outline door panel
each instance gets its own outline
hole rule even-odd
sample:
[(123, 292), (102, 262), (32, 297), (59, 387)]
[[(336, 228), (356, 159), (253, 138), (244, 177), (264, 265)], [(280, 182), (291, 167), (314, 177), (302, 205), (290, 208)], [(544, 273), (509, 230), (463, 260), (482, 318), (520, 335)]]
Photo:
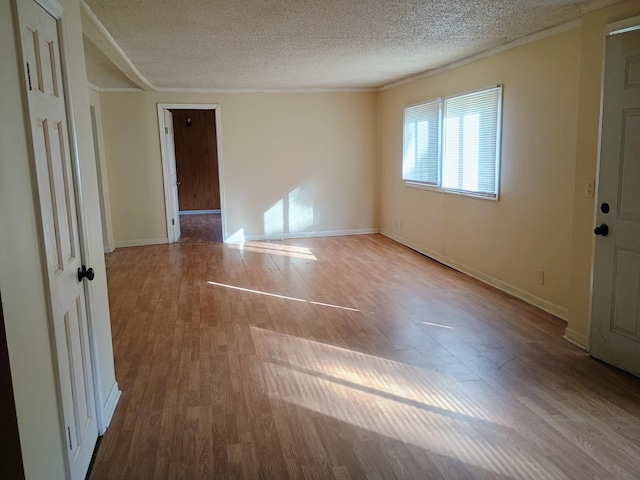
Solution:
[(180, 181), (179, 192), (179, 206), (181, 211), (216, 210), (220, 209), (220, 199), (215, 114), (215, 110), (173, 110), (175, 150), (178, 180)]
[(171, 111), (164, 109), (165, 133), (165, 141), (169, 172), (169, 178), (171, 194), (172, 230), (172, 241), (174, 242), (178, 240), (181, 234), (180, 228), (179, 207), (179, 190), (178, 192), (179, 181), (177, 175), (175, 150), (173, 124), (173, 117)]
[(595, 357), (640, 376), (640, 190), (640, 48), (640, 30), (607, 37), (606, 59), (599, 176), (598, 180), (597, 225), (607, 224), (609, 234), (597, 236), (595, 249), (590, 353)]
[(47, 269), (47, 285), (50, 297), (50, 305), (65, 433), (67, 444), (70, 474), (71, 479), (83, 479), (86, 474), (97, 438), (97, 430), (90, 354), (89, 349), (85, 289), (84, 284), (78, 281), (77, 272), (81, 264), (77, 209), (64, 91), (63, 86), (57, 21), (32, 0), (18, 0), (18, 11), (22, 43), (36, 177)]

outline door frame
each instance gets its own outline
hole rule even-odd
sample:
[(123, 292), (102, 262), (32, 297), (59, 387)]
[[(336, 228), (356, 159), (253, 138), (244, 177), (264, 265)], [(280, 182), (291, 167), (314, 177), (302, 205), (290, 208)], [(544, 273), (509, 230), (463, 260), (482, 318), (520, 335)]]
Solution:
[[(71, 83), (70, 62), (66, 28), (63, 6), (56, 0), (23, 0), (33, 1), (43, 8), (55, 21), (57, 25), (60, 60), (61, 79), (65, 94), (65, 108), (67, 119), (67, 135), (69, 139), (69, 151), (75, 195), (80, 257), (84, 264), (90, 257), (90, 246), (88, 235), (82, 180), (74, 97)], [(35, 206), (36, 216), (42, 220), (37, 223), (39, 241), (40, 263), (42, 267), (43, 280), (47, 294), (47, 315), (57, 395), (57, 405), (60, 418), (64, 418), (63, 404), (56, 344), (52, 320), (54, 312), (51, 295), (51, 287), (47, 271), (47, 262), (42, 209), (35, 178), (36, 159), (32, 140), (34, 136), (31, 126), (31, 114), (28, 104), (27, 80), (24, 65), (25, 59), (20, 36), (20, 18), (18, 12), (18, 0), (12, 0), (11, 4), (15, 28), (17, 55), (20, 62), (20, 75), (25, 126), (28, 141), (26, 146), (32, 175), (32, 185), (36, 199)], [(83, 282), (87, 320), (87, 332), (89, 343), (90, 366), (93, 380), (93, 392), (98, 435), (102, 435), (106, 431), (110, 418), (106, 418), (102, 400), (104, 398), (101, 386), (100, 369), (100, 360), (97, 355), (98, 347), (97, 332), (94, 323), (94, 301), (92, 288), (87, 282)], [(65, 445), (67, 441), (66, 431), (62, 423), (60, 427), (61, 444)], [(64, 454), (65, 469), (69, 477), (71, 470), (68, 454)]]
[[(602, 39), (603, 45), (600, 96), (599, 126), (597, 150), (597, 162), (595, 175), (596, 181), (596, 188), (594, 194), (593, 217), (593, 226), (597, 225), (598, 211), (597, 201), (599, 192), (599, 180), (601, 169), (601, 149), (602, 141), (603, 121), (605, 78), (606, 48), (606, 38), (609, 36), (623, 33), (632, 30), (640, 29), (640, 15), (635, 16), (606, 24), (603, 38)], [(591, 280), (589, 300), (589, 312), (587, 325), (586, 346), (586, 350), (589, 351), (591, 346), (592, 322), (593, 322), (594, 298), (593, 291), (596, 248), (594, 239), (591, 249), (592, 250), (591, 261)]]
[(222, 235), (223, 243), (227, 238), (225, 197), (224, 188), (224, 171), (222, 157), (222, 150), (220, 130), (220, 104), (183, 104), (157, 103), (162, 163), (165, 205), (166, 223), (168, 243), (173, 243), (177, 241), (173, 236), (171, 207), (173, 199), (172, 189), (170, 183), (170, 174), (169, 161), (166, 149), (166, 144), (164, 140), (165, 131), (164, 110), (213, 110), (215, 115), (216, 144), (218, 164), (218, 169), (222, 231)]

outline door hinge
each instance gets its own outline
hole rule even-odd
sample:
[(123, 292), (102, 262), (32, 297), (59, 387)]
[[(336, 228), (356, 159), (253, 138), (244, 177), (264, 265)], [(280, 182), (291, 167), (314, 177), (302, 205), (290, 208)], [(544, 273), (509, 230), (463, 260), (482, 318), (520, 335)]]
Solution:
[(175, 221), (176, 220), (172, 219), (172, 225), (175, 225)]
[(29, 91), (32, 91), (32, 85), (30, 71), (30, 67), (29, 62), (26, 62), (27, 72), (28, 79), (28, 83)]
[(71, 451), (73, 447), (72, 446), (72, 442), (70, 430), (70, 427), (67, 427), (68, 431), (69, 447)]
[(168, 127), (165, 127), (165, 134), (168, 134), (169, 132)]

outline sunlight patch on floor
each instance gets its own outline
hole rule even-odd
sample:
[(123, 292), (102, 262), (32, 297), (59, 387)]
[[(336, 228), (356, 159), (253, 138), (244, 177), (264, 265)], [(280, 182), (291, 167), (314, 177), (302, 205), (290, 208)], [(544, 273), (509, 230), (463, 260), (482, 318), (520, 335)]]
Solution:
[(208, 284), (244, 292), (249, 293), (262, 295), (281, 299), (321, 306), (345, 310), (355, 312), (360, 312), (360, 310), (354, 308), (319, 302), (298, 298), (250, 289), (226, 284), (211, 281), (207, 281)]
[(426, 325), (443, 328), (448, 329), (453, 329), (453, 327), (439, 324), (427, 322), (421, 322), (425, 325)]
[(547, 465), (543, 455), (520, 449), (516, 440), (521, 434), (505, 422), (507, 414), (499, 416), (484, 406), (496, 400), (484, 397), (481, 391), (450, 382), (440, 373), (343, 348), (251, 326), (251, 333), (257, 351), (262, 353), (262, 367), (268, 395), (290, 404), (319, 413), (360, 428), (410, 444), (436, 454), (446, 456), (509, 478), (567, 478), (552, 466)]
[(279, 244), (275, 244), (268, 242), (244, 241), (235, 242), (229, 243), (229, 247), (242, 251), (249, 251), (259, 253), (270, 254), (295, 258), (317, 261), (317, 259), (309, 248)]

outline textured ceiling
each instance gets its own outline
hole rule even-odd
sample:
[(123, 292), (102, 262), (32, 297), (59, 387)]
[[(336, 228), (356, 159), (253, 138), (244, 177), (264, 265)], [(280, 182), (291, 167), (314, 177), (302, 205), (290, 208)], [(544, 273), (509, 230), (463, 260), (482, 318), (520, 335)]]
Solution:
[[(378, 87), (414, 74), (432, 70), (537, 32), (580, 18), (585, 10), (607, 2), (602, 0), (497, 0), (490, 1), (401, 0), (86, 0), (87, 4), (141, 74), (156, 88), (245, 89), (316, 89)], [(90, 47), (87, 56), (89, 81), (100, 87), (109, 87), (107, 75), (93, 74), (100, 68), (88, 58), (94, 53)]]

